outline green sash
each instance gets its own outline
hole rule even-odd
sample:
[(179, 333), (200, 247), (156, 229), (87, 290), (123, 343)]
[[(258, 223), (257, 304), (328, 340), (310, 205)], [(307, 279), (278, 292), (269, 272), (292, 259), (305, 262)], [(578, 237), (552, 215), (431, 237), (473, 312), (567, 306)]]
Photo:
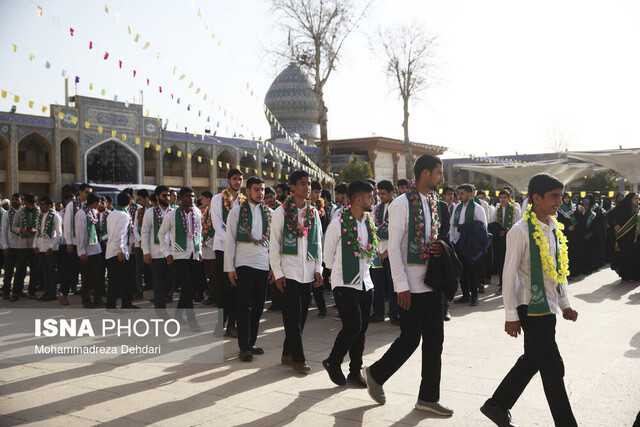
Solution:
[(637, 230), (640, 229), (640, 207), (633, 214), (630, 218), (616, 233), (616, 240), (620, 239), (630, 231), (633, 229)]
[[(472, 197), (468, 202), (465, 214), (465, 223), (471, 222), (474, 218), (476, 201)], [(454, 214), (454, 227), (458, 227), (460, 223), (460, 217), (463, 205), (461, 202), (456, 208)]]
[[(412, 212), (411, 200), (407, 196), (407, 200), (409, 204), (408, 242), (407, 265), (425, 265), (426, 261), (420, 258), (421, 252), (420, 254), (418, 240), (420, 237), (426, 242), (428, 241), (430, 230), (426, 231), (426, 218), (421, 197), (420, 198), (420, 202), (418, 207), (418, 216), (422, 216), (424, 225), (421, 230), (422, 232), (422, 236), (417, 236), (415, 227), (416, 219)], [(432, 219), (431, 204), (429, 197), (427, 197), (427, 205), (429, 209), (429, 214), (430, 220)], [(439, 212), (441, 210), (440, 203), (437, 206)]]
[(510, 231), (507, 227), (510, 222), (513, 227), (513, 221), (515, 213), (515, 208), (510, 202), (505, 208), (506, 215), (502, 213), (503, 205), (499, 205), (495, 208), (497, 209), (496, 214), (496, 218), (500, 224), (503, 229)]
[[(158, 218), (155, 212), (156, 207), (152, 208), (153, 212), (154, 224), (154, 244), (158, 245), (159, 244), (158, 233), (161, 225), (162, 225), (158, 220)], [(168, 207), (165, 212), (165, 215), (169, 213), (171, 211), (171, 207)], [(164, 221), (164, 216), (163, 219)]]
[[(211, 223), (211, 227), (208, 229), (206, 234), (203, 234), (202, 238), (203, 242), (206, 242), (214, 238), (215, 234), (215, 229)], [(204, 212), (202, 220), (203, 226), (203, 233), (204, 231), (204, 223), (207, 221), (206, 216), (208, 216), (211, 221), (211, 210), (212, 209), (208, 208)]]
[[(308, 232), (307, 237), (308, 246), (307, 255), (307, 261), (314, 261), (319, 259), (319, 254), (317, 230), (318, 224), (318, 214), (316, 213), (313, 219), (311, 228)], [(282, 253), (284, 255), (298, 255), (298, 238), (292, 231), (288, 229), (286, 223), (284, 226)], [(284, 212), (285, 216), (285, 222), (286, 222), (286, 212)], [(296, 211), (296, 221), (298, 216)], [(309, 207), (306, 209), (314, 209)]]
[(86, 221), (87, 223), (87, 228), (88, 242), (89, 246), (97, 245), (98, 241), (98, 240), (96, 228), (95, 224), (92, 222), (89, 216), (85, 210)]
[[(386, 213), (384, 209), (385, 204), (381, 203), (376, 210), (376, 224), (380, 227), (388, 216), (388, 207)], [(377, 230), (377, 235), (380, 240), (388, 240), (388, 224), (383, 227)]]
[[(354, 255), (354, 248), (347, 244), (348, 238), (346, 233), (341, 233), (342, 264), (343, 282), (344, 285), (359, 285), (362, 279), (360, 272), (360, 265), (359, 263), (360, 259)], [(367, 236), (370, 236), (372, 232), (366, 219), (366, 214), (364, 215), (367, 232)], [(374, 265), (373, 260), (376, 258), (379, 264), (379, 254), (376, 252), (375, 256), (372, 261), (371, 267), (374, 268), (380, 268), (375, 266)], [(353, 223), (355, 228), (354, 233), (357, 237), (357, 222), (354, 218)], [(350, 211), (347, 215), (351, 215)]]
[[(177, 252), (182, 252), (186, 251), (187, 245), (187, 233), (184, 227), (181, 214), (183, 211), (182, 207), (179, 207), (175, 213), (175, 235), (174, 250)], [(193, 212), (194, 221), (193, 225), (194, 241), (194, 246), (195, 252), (199, 252), (200, 248), (200, 236), (197, 232), (197, 217), (194, 210)], [(196, 209), (195, 207), (191, 207), (192, 210)]]
[[(51, 211), (49, 211), (46, 218), (45, 222), (44, 239), (51, 239), (53, 232), (54, 218), (55, 214)], [(42, 215), (40, 215), (38, 219), (38, 224), (36, 228), (38, 237), (44, 237), (41, 231), (42, 225)]]
[[(249, 204), (249, 202), (245, 201), (240, 209), (238, 221), (236, 241), (239, 243), (252, 243), (250, 239), (250, 235), (252, 227), (252, 211), (250, 205), (246, 208), (248, 218), (248, 224), (244, 228), (241, 223), (240, 213), (241, 213), (245, 203)], [(264, 205), (262, 203), (258, 205), (261, 211), (262, 221), (262, 232), (263, 234), (267, 231), (269, 224), (268, 225), (266, 210)], [(260, 241), (262, 237), (261, 235), (258, 239), (257, 236), (253, 238)], [(264, 243), (268, 246), (268, 241)]]
[[(29, 212), (27, 208), (23, 206), (22, 210), (21, 227), (25, 227), (29, 229), (33, 228), (37, 228), (37, 225), (39, 221), (40, 215), (40, 209), (36, 206), (32, 212)], [(20, 233), (20, 238), (28, 238), (32, 235)]]
[(576, 226), (577, 225), (577, 221), (574, 216), (575, 208), (574, 204), (571, 202), (568, 204), (562, 204), (559, 209), (560, 209), (562, 215), (566, 218), (570, 220), (572, 226)]
[[(531, 272), (531, 298), (528, 305), (527, 316), (542, 316), (551, 314), (546, 295), (540, 251), (533, 236), (534, 229), (532, 216), (528, 219), (529, 241), (530, 262)], [(556, 244), (556, 269), (558, 265), (558, 255), (560, 250), (558, 241), (554, 232), (554, 237)]]
[(20, 234), (15, 233), (13, 230), (13, 224), (15, 216), (15, 215), (17, 211), (12, 207), (9, 211), (9, 222), (8, 226), (10, 234), (13, 238), (18, 238)]
[(74, 202), (72, 202), (72, 217), (71, 215), (72, 222), (71, 226), (72, 232), (72, 237), (74, 238), (76, 237), (75, 226), (75, 216), (82, 204), (83, 203), (78, 200), (74, 200)]

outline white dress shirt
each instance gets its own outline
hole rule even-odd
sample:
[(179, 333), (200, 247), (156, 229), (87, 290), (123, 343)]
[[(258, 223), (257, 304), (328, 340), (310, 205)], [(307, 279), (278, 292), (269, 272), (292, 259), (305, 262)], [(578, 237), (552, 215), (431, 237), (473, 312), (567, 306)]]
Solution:
[[(238, 266), (246, 266), (265, 271), (269, 271), (269, 247), (258, 245), (251, 243), (237, 242), (237, 231), (241, 206), (237, 206), (232, 209), (227, 219), (227, 235), (225, 239), (224, 254), (224, 272), (230, 272), (235, 271)], [(252, 215), (251, 235), (256, 239), (261, 239), (263, 235), (262, 214), (259, 206), (249, 202)], [(265, 209), (271, 209), (265, 206)]]
[(19, 236), (15, 235), (12, 231), (12, 225), (9, 220), (10, 215), (10, 211), (14, 211), (16, 216), (18, 211), (11, 208), (9, 210), (5, 211), (2, 217), (2, 227), (1, 231), (2, 247), (4, 249), (14, 249), (18, 248)]
[[(502, 211), (503, 218), (506, 218), (507, 213), (506, 212), (506, 208), (501, 205), (499, 205), (493, 212), (490, 218), (489, 223), (494, 222), (498, 222), (497, 215), (500, 208)], [(517, 223), (521, 218), (522, 220), (522, 215), (521, 211), (517, 208), (519, 204), (515, 203), (514, 204), (514, 213), (513, 224)]]
[[(218, 193), (212, 198), (210, 210), (212, 217), (212, 224), (215, 230), (215, 233), (213, 245), (213, 250), (224, 251), (224, 242), (226, 234), (226, 225), (223, 221), (222, 209), (224, 209), (223, 204), (222, 193)], [(239, 197), (236, 197), (233, 202), (233, 208), (240, 205), (239, 201)]]
[[(52, 207), (46, 214), (42, 214), (40, 232), (41, 236), (39, 238), (37, 232), (34, 241), (33, 247), (38, 248), (40, 252), (47, 252), (50, 248), (54, 251), (58, 251), (62, 232), (62, 219)], [(45, 235), (46, 221), (50, 215), (53, 215), (53, 225), (51, 238), (47, 238)]]
[[(528, 305), (531, 298), (531, 272), (528, 223), (520, 219), (507, 234), (506, 251), (503, 274), (502, 289), (505, 311), (506, 321), (519, 321), (517, 307), (521, 305)], [(566, 281), (560, 285), (562, 289), (562, 296), (558, 292), (558, 285), (542, 270), (547, 300), (551, 313), (560, 314), (562, 310), (571, 307), (568, 295), (568, 285)], [(541, 228), (545, 235), (549, 246), (549, 252), (556, 268), (556, 248), (554, 232), (556, 225), (555, 219), (548, 217), (546, 223), (540, 222)]]
[[(214, 238), (202, 242), (202, 254), (204, 260), (211, 260), (216, 259), (215, 252), (213, 248), (214, 246), (215, 236), (214, 234)], [(210, 206), (207, 214), (210, 219), (213, 225), (213, 215), (212, 206)], [(204, 217), (203, 220), (204, 222)], [(204, 235), (203, 238), (204, 240)]]
[[(202, 244), (197, 252), (195, 249), (194, 239), (186, 238), (186, 246), (185, 251), (174, 251), (175, 241), (176, 226), (175, 226), (177, 210), (173, 210), (166, 214), (164, 218), (163, 223), (158, 232), (158, 239), (160, 243), (160, 247), (162, 254), (167, 257), (172, 254), (174, 260), (183, 259), (188, 259), (192, 258), (198, 261), (202, 252)], [(201, 224), (201, 220), (202, 216), (200, 211), (193, 205), (192, 210), (195, 214), (195, 218), (196, 224)], [(188, 232), (192, 234), (194, 224), (189, 214), (187, 224)], [(179, 217), (177, 220), (182, 221)]]
[[(35, 234), (28, 234), (28, 237), (22, 237), (20, 230), (22, 226), (22, 218), (26, 211), (26, 205), (23, 209), (17, 210), (13, 220), (12, 231), (19, 236), (17, 240), (17, 249), (32, 249), (35, 238)], [(35, 215), (35, 210), (30, 215)]]
[[(455, 219), (455, 213), (459, 204), (454, 207), (454, 208), (451, 214), (450, 225), (450, 239), (452, 243), (456, 244), (460, 238), (460, 232), (458, 231), (458, 227), (454, 227)], [(474, 213), (474, 220), (481, 221), (485, 224), (485, 228), (488, 224), (487, 221), (487, 217), (484, 210), (481, 205), (474, 203), (475, 210)], [(459, 219), (459, 225), (464, 224), (466, 217), (465, 213), (468, 206), (469, 202), (462, 206)]]
[[(346, 236), (342, 231), (342, 225), (339, 218), (332, 221), (327, 228), (324, 243), (324, 251), (323, 255), (326, 268), (331, 269), (331, 283), (332, 289), (339, 287), (345, 287), (359, 290), (363, 290), (363, 285), (366, 291), (373, 289), (373, 284), (370, 273), (371, 260), (362, 257), (358, 258), (359, 263), (360, 279), (359, 283), (355, 284), (345, 284), (343, 277), (342, 254), (342, 236)], [(356, 220), (357, 235), (360, 239), (359, 245), (366, 248), (369, 242), (366, 221), (367, 215), (365, 213), (360, 221)]]
[[(297, 256), (293, 255), (282, 255), (282, 246), (284, 226), (284, 209), (282, 205), (273, 212), (272, 219), (272, 228), (270, 240), (270, 250), (269, 252), (271, 268), (276, 279), (283, 277), (287, 279), (294, 280), (300, 283), (309, 283), (315, 281), (315, 272), (322, 274), (322, 231), (317, 210), (313, 208), (315, 216), (317, 220), (318, 260), (307, 260), (308, 236), (298, 237), (297, 242), (297, 246), (298, 252)], [(298, 220), (301, 227), (303, 226), (303, 220), (306, 208), (298, 209)]]
[(66, 241), (64, 229), (64, 221), (66, 209), (64, 207), (62, 210), (58, 212), (58, 213), (62, 220), (62, 234), (59, 243), (59, 245), (66, 245)]
[[(427, 270), (428, 258), (424, 264), (416, 265), (408, 265), (407, 261), (409, 234), (408, 227), (409, 221), (409, 217), (412, 213), (409, 208), (409, 204), (405, 193), (393, 201), (389, 207), (389, 229), (388, 254), (393, 281), (394, 288), (397, 293), (407, 291), (415, 293), (433, 292), (432, 288), (424, 284), (424, 280)], [(424, 220), (425, 240), (430, 239), (431, 229), (431, 222), (430, 205), (428, 204), (426, 196), (420, 193), (424, 215)]]
[(130, 217), (128, 213), (118, 210), (112, 210), (106, 218), (108, 240), (105, 253), (105, 259), (110, 259), (114, 257), (119, 253), (124, 253), (126, 259), (129, 259), (129, 252), (130, 244), (129, 240), (130, 226)]
[(87, 218), (83, 209), (79, 209), (75, 216), (75, 226), (76, 234), (75, 243), (77, 247), (77, 252), (78, 256), (86, 255), (91, 256), (102, 253), (101, 244), (100, 246), (98, 232), (96, 226), (96, 244), (90, 245), (89, 246), (87, 226)]
[(65, 212), (63, 219), (63, 230), (65, 242), (68, 244), (75, 245), (75, 231), (73, 225), (73, 216), (74, 218), (73, 209), (74, 201), (68, 203), (64, 210)]
[[(156, 244), (155, 240), (154, 226), (155, 216), (154, 208), (152, 207), (147, 209), (144, 215), (141, 233), (141, 246), (144, 255), (150, 254), (152, 259), (160, 259), (165, 258), (164, 254), (162, 253), (160, 243)], [(161, 205), (157, 205), (164, 220), (168, 212), (169, 206), (167, 209), (163, 209)], [(166, 244), (168, 245), (171, 241), (167, 240)], [(166, 240), (170, 237), (166, 236)]]
[[(134, 219), (134, 225), (133, 230), (134, 236), (134, 240), (133, 242), (135, 246), (135, 248), (141, 248), (142, 233), (141, 228), (142, 228), (142, 224), (139, 224), (138, 217), (138, 210), (142, 207), (138, 207)], [(151, 208), (146, 208), (143, 215), (143, 222), (144, 224), (144, 217), (149, 210), (151, 210)], [(137, 230), (140, 228), (140, 231)]]

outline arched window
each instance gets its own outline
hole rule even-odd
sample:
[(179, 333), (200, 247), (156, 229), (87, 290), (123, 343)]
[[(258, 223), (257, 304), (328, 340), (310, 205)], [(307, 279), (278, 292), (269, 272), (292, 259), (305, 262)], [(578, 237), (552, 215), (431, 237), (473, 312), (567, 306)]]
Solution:
[(191, 173), (192, 177), (203, 178), (209, 178), (210, 160), (210, 156), (204, 149), (200, 148), (192, 154), (191, 163)]
[(156, 174), (156, 167), (157, 151), (154, 145), (149, 145), (149, 147), (145, 147), (144, 152), (144, 177), (151, 177), (155, 178)]
[(185, 172), (185, 153), (181, 151), (178, 147), (172, 146), (164, 153), (163, 158), (163, 176), (179, 177), (183, 177)]
[[(251, 153), (248, 153), (240, 159), (240, 169), (245, 175), (245, 179), (248, 177), (257, 175), (257, 168), (255, 159)], [(248, 167), (248, 172), (247, 170)]]
[(51, 170), (50, 161), (51, 155), (50, 146), (46, 140), (39, 134), (34, 132), (26, 136), (19, 142), (18, 149), (18, 167), (20, 171), (25, 171), (48, 172)]
[(217, 164), (215, 165), (217, 169), (217, 175), (218, 179), (227, 179), (227, 174), (231, 168), (235, 168), (235, 161), (232, 155), (229, 151), (225, 150), (219, 154), (217, 158)]
[(60, 145), (60, 154), (61, 172), (64, 174), (76, 174), (76, 144), (73, 140), (69, 138), (65, 138)]
[(115, 184), (123, 184), (138, 183), (138, 169), (139, 165), (137, 156), (121, 142), (114, 140), (109, 140), (99, 145), (87, 153), (87, 178), (89, 182)]

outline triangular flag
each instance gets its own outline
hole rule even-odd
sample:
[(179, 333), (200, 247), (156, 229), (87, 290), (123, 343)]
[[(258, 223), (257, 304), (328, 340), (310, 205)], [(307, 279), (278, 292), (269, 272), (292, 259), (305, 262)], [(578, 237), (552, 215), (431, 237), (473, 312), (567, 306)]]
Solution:
[(89, 49), (91, 50), (93, 47), (93, 43), (91, 40), (89, 43)]
[(33, 108), (34, 102), (30, 100), (28, 104), (29, 106), (29, 108)]
[(103, 88), (101, 91), (101, 95), (104, 96), (106, 94), (106, 90)]
[(150, 81), (149, 83), (149, 78), (147, 78), (146, 81), (147, 81), (147, 85), (149, 85)]
[(29, 56), (30, 61), (34, 61), (35, 57), (36, 56), (32, 53), (30, 53), (30, 58)]
[(85, 128), (88, 129), (90, 128), (90, 123), (89, 121), (85, 121)]
[(160, 145), (156, 145), (155, 147), (156, 151), (160, 152), (159, 151), (161, 150), (161, 146)]
[(134, 37), (134, 41), (137, 42), (139, 41), (140, 37), (141, 36), (137, 33)]
[(122, 140), (125, 141), (127, 140), (127, 136), (126, 134), (122, 134)]
[(59, 112), (58, 115), (59, 120), (63, 120), (64, 118), (64, 114), (63, 112)]
[(150, 148), (150, 144), (151, 146), (150, 142), (146, 141), (145, 142), (145, 148)]
[(109, 54), (110, 53), (106, 52), (105, 51), (104, 60), (107, 60), (109, 56)]
[(138, 145), (140, 144), (140, 138), (135, 138), (135, 144)]
[(101, 135), (103, 132), (103, 128), (102, 126), (98, 126), (98, 131)]
[(183, 80), (185, 78), (185, 74), (182, 74), (179, 79), (179, 80)]
[(156, 54), (157, 58), (158, 60), (160, 57), (160, 53), (158, 50)]
[(13, 51), (16, 52), (17, 52), (17, 45), (13, 44), (12, 43)]
[(122, 60), (119, 60), (119, 68), (122, 68)]
[(70, 35), (73, 36), (74, 34), (74, 29), (72, 28), (70, 28)]
[(7, 94), (7, 91), (6, 90), (2, 90), (0, 93), (0, 95), (2, 98), (6, 98)]
[(133, 76), (135, 79), (137, 72), (136, 70), (133, 70)]
[(37, 7), (37, 15), (41, 17), (42, 15), (42, 11), (43, 13), (42, 7), (38, 6)]
[(202, 157), (201, 156), (197, 156), (197, 159), (200, 164), (202, 161)]
[(117, 131), (113, 130), (111, 132), (112, 137), (113, 137), (115, 138), (117, 134)]
[(218, 165), (220, 169), (221, 168), (224, 166), (222, 166), (222, 162), (220, 161), (218, 161)]
[(148, 42), (146, 42), (142, 49), (144, 50), (148, 48), (150, 45), (150, 43)]
[(195, 93), (198, 94), (199, 94), (201, 89), (198, 87)]
[(189, 86), (188, 87), (188, 88), (192, 88), (193, 86), (193, 82), (190, 82)]
[(14, 102), (17, 103), (19, 102), (20, 98), (18, 95), (14, 95)]
[(163, 87), (159, 86), (159, 92), (162, 93), (162, 88)]
[(107, 13), (109, 13), (109, 8), (108, 4), (105, 3), (105, 13), (109, 14)]
[(78, 120), (79, 119), (75, 116), (73, 116), (71, 120), (74, 125), (77, 124)]
[(93, 83), (90, 83), (89, 88), (91, 90), (93, 90)]
[(120, 19), (119, 13), (117, 12), (115, 12), (115, 17), (117, 22), (119, 23)]
[(128, 34), (131, 35), (132, 33), (132, 29), (131, 25), (128, 25)]
[(46, 105), (45, 107), (44, 105), (42, 108), (42, 113), (45, 113), (47, 109)]

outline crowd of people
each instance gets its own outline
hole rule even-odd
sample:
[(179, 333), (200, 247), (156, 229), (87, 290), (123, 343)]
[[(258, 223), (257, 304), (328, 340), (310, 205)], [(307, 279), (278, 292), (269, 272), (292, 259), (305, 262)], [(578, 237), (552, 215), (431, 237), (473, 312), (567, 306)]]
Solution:
[[(529, 198), (518, 204), (510, 187), (501, 188), (496, 200), (470, 184), (440, 188), (445, 181), (440, 159), (426, 155), (416, 161), (413, 181), (366, 180), (336, 185), (332, 194), (301, 169), (291, 174), (289, 182), (270, 189), (260, 177), (245, 178), (238, 168), (228, 171), (228, 187), (218, 194), (206, 191), (198, 195), (188, 186), (175, 191), (161, 184), (154, 191), (125, 189), (114, 199), (94, 193), (90, 184), (80, 184), (77, 194), (67, 194), (63, 203), (55, 203), (50, 197), (16, 193), (2, 202), (0, 240), (4, 274), (3, 299), (11, 301), (28, 298), (69, 304), (69, 293), (79, 294), (84, 308), (104, 307), (108, 310), (135, 309), (145, 290), (153, 290), (152, 302), (159, 317), (174, 318), (195, 332), (200, 329), (193, 309), (194, 302), (221, 308), (214, 335), (237, 338), (240, 361), (249, 362), (264, 352), (256, 343), (265, 301), (272, 301), (268, 311), (282, 313), (285, 334), (281, 362), (304, 374), (312, 370), (306, 362), (302, 337), (312, 296), (321, 319), (327, 316), (326, 292), (332, 292), (342, 328), (327, 359), (322, 363), (334, 384), (365, 386), (376, 403), (385, 404), (383, 385), (402, 365), (422, 342), (422, 379), (416, 408), (448, 416), (454, 411), (439, 403), (440, 367), (443, 339), (443, 322), (452, 319), (448, 303), (477, 305), (493, 274), (498, 274), (497, 293), (504, 293), (507, 332), (515, 337), (523, 330), (536, 350), (525, 347), (525, 361), (516, 366), (482, 410), (493, 420), (505, 420), (516, 398), (537, 369), (554, 372), (555, 380), (543, 377), (557, 391), (549, 396), (554, 418), (569, 426), (572, 416), (559, 371), (562, 361), (548, 339), (556, 326), (541, 322), (554, 312), (575, 321), (578, 314), (571, 309), (565, 294), (566, 280), (591, 273), (609, 262), (624, 281), (640, 281), (640, 226), (637, 194), (619, 195), (613, 201), (596, 192), (581, 199), (562, 192), (563, 185), (555, 179), (529, 185)], [(379, 361), (363, 369), (362, 356), (368, 324), (387, 320), (400, 328), (400, 335)], [(521, 251), (546, 236), (546, 251)], [(169, 314), (166, 307), (179, 289), (176, 312)], [(536, 299), (542, 317), (526, 317)], [(541, 284), (542, 296), (533, 289), (519, 289), (532, 281)], [(350, 358), (348, 377), (343, 376), (341, 364), (348, 353)], [(27, 266), (30, 272), (28, 288), (24, 291)], [(543, 226), (534, 229), (533, 214)], [(453, 299), (459, 285), (463, 294)], [(550, 356), (542, 366), (535, 361)]]

